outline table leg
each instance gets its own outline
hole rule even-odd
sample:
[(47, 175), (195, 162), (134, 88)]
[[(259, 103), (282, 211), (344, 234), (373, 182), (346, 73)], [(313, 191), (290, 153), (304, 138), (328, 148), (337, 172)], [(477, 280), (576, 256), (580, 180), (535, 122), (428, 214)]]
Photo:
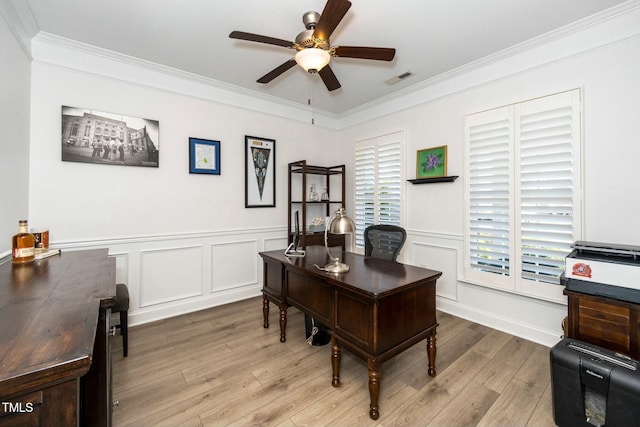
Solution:
[(340, 387), (340, 370), (341, 354), (341, 350), (335, 341), (334, 337), (332, 335), (331, 340), (331, 361), (333, 374), (332, 383), (332, 387)]
[(429, 376), (434, 377), (436, 376), (435, 364), (436, 354), (436, 340), (435, 331), (430, 335), (428, 336), (427, 341), (428, 365), (428, 372)]
[(375, 359), (369, 358), (368, 361), (369, 386), (370, 400), (370, 409), (369, 414), (371, 419), (376, 420), (379, 418), (379, 408), (378, 404), (380, 391), (381, 369), (381, 363)]
[(285, 342), (286, 340), (286, 333), (287, 311), (287, 306), (286, 304), (282, 304), (281, 306), (280, 304), (280, 330), (281, 334), (280, 338), (280, 342)]
[(263, 294), (263, 317), (264, 321), (263, 326), (265, 328), (269, 328), (269, 301), (265, 294)]

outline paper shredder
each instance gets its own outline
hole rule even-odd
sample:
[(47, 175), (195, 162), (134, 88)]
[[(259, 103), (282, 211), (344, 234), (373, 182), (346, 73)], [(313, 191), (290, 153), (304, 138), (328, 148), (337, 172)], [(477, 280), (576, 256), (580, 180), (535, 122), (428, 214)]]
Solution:
[(565, 338), (553, 347), (550, 352), (552, 390), (554, 421), (559, 427), (590, 426), (623, 427), (640, 426), (640, 362), (629, 357), (603, 348), (576, 340)]

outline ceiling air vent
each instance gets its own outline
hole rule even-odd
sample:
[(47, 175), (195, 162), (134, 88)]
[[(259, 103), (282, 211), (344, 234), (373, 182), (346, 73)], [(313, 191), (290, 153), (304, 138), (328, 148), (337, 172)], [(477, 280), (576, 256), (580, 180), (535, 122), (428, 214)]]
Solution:
[(406, 72), (401, 74), (385, 81), (386, 84), (391, 85), (395, 84), (413, 75), (414, 74), (409, 71)]

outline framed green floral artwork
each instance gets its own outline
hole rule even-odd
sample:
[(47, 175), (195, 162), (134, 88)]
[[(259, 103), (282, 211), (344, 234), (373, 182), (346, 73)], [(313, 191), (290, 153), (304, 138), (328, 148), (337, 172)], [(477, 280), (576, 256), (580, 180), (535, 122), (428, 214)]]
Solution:
[(416, 179), (443, 177), (447, 174), (447, 145), (419, 150), (417, 151), (416, 172)]

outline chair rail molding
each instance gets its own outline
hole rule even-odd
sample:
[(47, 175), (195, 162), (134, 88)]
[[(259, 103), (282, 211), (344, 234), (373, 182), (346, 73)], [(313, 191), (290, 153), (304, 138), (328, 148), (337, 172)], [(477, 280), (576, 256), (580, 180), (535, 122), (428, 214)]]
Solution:
[(116, 259), (116, 282), (128, 284), (130, 296), (129, 325), (133, 326), (258, 296), (262, 286), (262, 266), (258, 252), (265, 250), (285, 249), (287, 244), (286, 227), (265, 227), (259, 228), (190, 233), (182, 233), (89, 240), (80, 240), (60, 242), (52, 241), (51, 246), (64, 252), (84, 249), (109, 248), (109, 255)]

